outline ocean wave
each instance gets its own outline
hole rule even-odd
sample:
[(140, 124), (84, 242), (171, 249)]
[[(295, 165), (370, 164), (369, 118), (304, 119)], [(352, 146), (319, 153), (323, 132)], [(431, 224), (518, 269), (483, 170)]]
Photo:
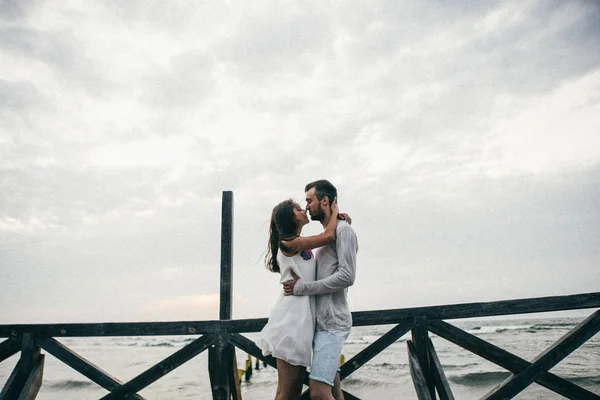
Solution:
[(176, 343), (168, 341), (164, 341), (166, 342), (161, 342), (151, 343), (153, 342), (145, 343), (141, 344), (141, 347), (179, 347), (180, 345), (180, 343)]
[(508, 331), (526, 331), (531, 329), (535, 325), (528, 324), (530, 325), (510, 325), (502, 326), (504, 325), (494, 326), (478, 326), (467, 330), (468, 333), (475, 334), (487, 334), (500, 333)]
[(480, 365), (479, 363), (467, 363), (465, 364), (443, 364), (443, 369), (446, 370), (458, 370), (467, 368), (476, 367)]
[(404, 369), (408, 367), (410, 365), (407, 363), (390, 363), (384, 362), (382, 363), (374, 363), (370, 364), (371, 367), (378, 368), (383, 368), (393, 370), (400, 369)]
[(353, 375), (343, 380), (343, 386), (348, 387), (378, 387), (376, 388), (384, 387), (388, 385), (392, 385), (394, 383), (379, 379), (370, 379), (367, 377), (358, 375), (357, 377)]
[(95, 385), (93, 382), (89, 381), (67, 380), (63, 380), (48, 384), (48, 388), (52, 390), (62, 391), (63, 390), (73, 390), (85, 388)]
[(575, 326), (577, 324), (569, 323), (543, 323), (541, 324), (534, 324), (531, 328), (531, 329), (538, 330), (553, 330), (563, 328), (571, 328)]
[(152, 339), (143, 339), (131, 341), (125, 341), (117, 342), (116, 344), (121, 346), (132, 347), (182, 347), (192, 342), (196, 338), (187, 338), (183, 339), (180, 338), (176, 339), (164, 339), (160, 340)]
[(573, 322), (555, 321), (557, 322), (531, 323), (526, 323), (506, 325), (502, 325), (476, 326), (467, 330), (467, 332), (474, 334), (485, 334), (500, 333), (508, 331), (526, 331), (530, 333), (534, 333), (539, 331), (560, 330), (574, 327), (577, 324)]
[(490, 372), (477, 372), (460, 375), (449, 376), (448, 379), (454, 383), (466, 386), (487, 386), (491, 384), (498, 383), (502, 381), (512, 374), (510, 372), (498, 371), (494, 371)]
[[(368, 335), (363, 336), (354, 338), (349, 338), (346, 342), (346, 344), (372, 344), (382, 336)], [(399, 339), (396, 340), (396, 342), (406, 342), (409, 338), (408, 336), (404, 336)]]

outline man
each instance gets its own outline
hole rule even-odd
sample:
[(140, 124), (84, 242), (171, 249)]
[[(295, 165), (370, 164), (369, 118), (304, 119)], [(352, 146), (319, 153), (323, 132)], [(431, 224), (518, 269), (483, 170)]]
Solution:
[[(294, 275), (294, 279), (284, 283), (284, 295), (315, 295), (316, 311), (316, 330), (313, 341), (313, 357), (309, 383), (311, 399), (335, 400), (343, 400), (344, 397), (341, 390), (339, 372), (339, 362), (342, 348), (350, 332), (352, 324), (352, 318), (347, 301), (347, 288), (354, 284), (356, 269), (356, 256), (358, 248), (357, 237), (352, 227), (344, 221), (338, 221), (336, 232), (336, 242), (316, 250), (317, 273), (315, 282), (307, 282)], [(325, 229), (331, 216), (331, 204), (337, 197), (337, 189), (328, 180), (320, 180), (307, 184), (305, 189), (307, 208), (312, 220), (320, 221)]]

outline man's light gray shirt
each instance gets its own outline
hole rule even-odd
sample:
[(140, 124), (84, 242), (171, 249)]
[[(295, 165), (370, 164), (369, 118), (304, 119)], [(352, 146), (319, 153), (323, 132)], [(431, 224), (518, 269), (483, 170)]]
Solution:
[(294, 295), (315, 295), (316, 311), (316, 331), (350, 330), (352, 325), (352, 316), (347, 301), (347, 289), (354, 283), (356, 272), (356, 257), (358, 249), (357, 237), (352, 227), (344, 221), (338, 221), (336, 229), (336, 241), (329, 245), (316, 249), (316, 262), (317, 266), (316, 281), (308, 282), (299, 279), (294, 287)]

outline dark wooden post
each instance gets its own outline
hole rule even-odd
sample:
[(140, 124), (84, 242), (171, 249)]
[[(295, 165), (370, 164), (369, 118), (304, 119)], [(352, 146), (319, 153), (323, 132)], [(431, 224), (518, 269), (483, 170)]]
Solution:
[(226, 349), (227, 345), (227, 336), (226, 332), (219, 330), (215, 335), (215, 343), (213, 347), (209, 348), (209, 373), (213, 398), (215, 400), (230, 400), (230, 389), (228, 384), (229, 376), (227, 369), (227, 353)]
[[(209, 349), (209, 372), (211, 383), (213, 399), (230, 400), (241, 400), (241, 393), (237, 370), (237, 361), (234, 347), (229, 342), (229, 333), (223, 329), (219, 329), (215, 336), (215, 345)], [(232, 278), (233, 244), (233, 191), (224, 191), (222, 195), (221, 240), (220, 285), (220, 320), (230, 320), (232, 312)]]
[(34, 333), (24, 333), (21, 351), (21, 357), (19, 360), (0, 395), (0, 400), (8, 400), (12, 399), (27, 400), (34, 400), (42, 384), (44, 360), (44, 355), (40, 353), (40, 347), (37, 346)]
[(431, 399), (436, 399), (435, 388), (435, 381), (430, 361), (429, 346), (428, 323), (426, 317), (415, 317), (414, 321), (414, 325), (411, 333), (416, 352), (416, 356), (424, 376), (430, 395)]
[(232, 271), (233, 249), (233, 191), (224, 191), (222, 195), (221, 239), (221, 271), (220, 290), (220, 320), (231, 320), (232, 286)]

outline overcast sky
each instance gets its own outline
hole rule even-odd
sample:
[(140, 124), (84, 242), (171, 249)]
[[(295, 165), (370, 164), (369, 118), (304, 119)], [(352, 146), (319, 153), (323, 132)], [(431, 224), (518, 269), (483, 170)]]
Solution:
[[(350, 214), (360, 242), (356, 283), (348, 292), (352, 311), (594, 292), (600, 290), (600, 9), (599, 1), (272, 1), (205, 1), (83, 2), (7, 0), (0, 5), (0, 323), (197, 320), (218, 318), (221, 195), (225, 189), (235, 192), (233, 317), (266, 317), (279, 292), (278, 277), (264, 268), (270, 210), (286, 197), (302, 201), (304, 184), (325, 177), (338, 187), (340, 209)], [(304, 233), (317, 234), (321, 226), (313, 222)]]

